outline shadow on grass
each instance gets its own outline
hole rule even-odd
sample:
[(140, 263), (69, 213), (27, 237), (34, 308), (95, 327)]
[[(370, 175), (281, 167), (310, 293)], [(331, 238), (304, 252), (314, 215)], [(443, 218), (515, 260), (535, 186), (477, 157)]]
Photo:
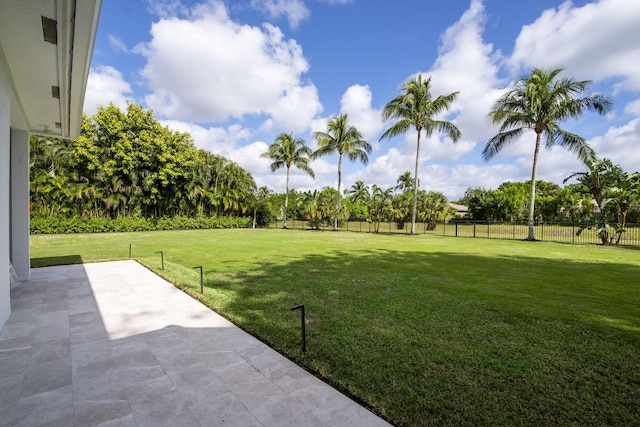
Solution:
[[(483, 256), (455, 253), (382, 250), (337, 251), (321, 255), (297, 255), (288, 260), (286, 253), (273, 262), (261, 261), (235, 272), (233, 259), (219, 264), (230, 271), (205, 265), (206, 287), (205, 294), (216, 295), (211, 305), (238, 325), (369, 406), (397, 425), (445, 424), (590, 424), (629, 425), (640, 419), (640, 355), (637, 349), (640, 344), (640, 267), (634, 265), (518, 256)], [(290, 307), (305, 303), (307, 312), (308, 353), (300, 354), (299, 313), (291, 313)]]
[(50, 266), (61, 265), (82, 264), (84, 259), (79, 255), (66, 255), (64, 256), (41, 257), (39, 258), (31, 258), (31, 268), (45, 267)]

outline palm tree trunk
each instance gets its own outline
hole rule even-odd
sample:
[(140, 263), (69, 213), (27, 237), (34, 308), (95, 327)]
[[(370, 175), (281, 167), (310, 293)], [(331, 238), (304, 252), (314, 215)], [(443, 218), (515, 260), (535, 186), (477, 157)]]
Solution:
[(416, 235), (416, 222), (417, 206), (418, 184), (419, 162), (420, 149), (421, 139), (421, 130), (418, 130), (417, 145), (414, 181), (414, 192), (413, 196), (412, 219), (410, 235)]
[(536, 137), (536, 142), (533, 160), (530, 195), (529, 206), (528, 232), (528, 236), (526, 240), (531, 241), (535, 241), (534, 228), (535, 195), (536, 181), (536, 174), (538, 157), (540, 145), (541, 138), (541, 134), (537, 132)]
[(256, 219), (257, 209), (258, 208), (254, 207), (253, 216), (252, 229), (255, 229), (256, 227)]
[[(285, 192), (286, 190), (285, 198), (284, 213), (283, 228), (286, 229), (287, 227), (287, 211), (288, 207), (289, 189), (289, 175), (290, 169), (291, 168), (287, 167), (286, 182), (286, 187)], [(295, 227), (295, 221), (294, 223), (294, 229)]]
[(341, 176), (341, 174), (342, 152), (339, 157), (338, 170), (338, 185), (336, 199), (334, 216), (334, 220), (333, 231), (337, 231), (338, 229), (338, 215), (340, 198)]

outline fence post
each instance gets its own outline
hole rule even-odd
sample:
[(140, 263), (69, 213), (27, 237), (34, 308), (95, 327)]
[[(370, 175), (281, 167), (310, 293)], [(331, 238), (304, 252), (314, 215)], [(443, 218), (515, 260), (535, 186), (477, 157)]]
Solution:
[(475, 239), (476, 235), (476, 222), (474, 222), (473, 225), (473, 236)]

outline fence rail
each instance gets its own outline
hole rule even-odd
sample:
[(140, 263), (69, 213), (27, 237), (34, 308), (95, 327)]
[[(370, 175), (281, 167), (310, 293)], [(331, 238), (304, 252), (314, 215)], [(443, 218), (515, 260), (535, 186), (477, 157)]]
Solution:
[[(438, 222), (434, 230), (427, 230), (427, 223), (420, 222), (416, 223), (416, 232), (422, 234), (437, 234), (452, 237), (481, 238), (515, 240), (522, 240), (528, 237), (528, 222), (461, 221), (457, 220), (448, 222)], [(597, 235), (594, 226), (591, 230), (585, 229), (578, 237), (577, 233), (582, 224), (564, 222), (560, 223), (540, 222), (535, 225), (535, 236), (537, 240), (565, 243), (590, 244), (600, 244), (601, 240)], [(625, 230), (620, 240), (620, 246), (640, 246), (640, 224), (627, 224)], [(375, 224), (362, 220), (354, 219), (343, 224), (338, 228), (343, 231), (360, 232), (375, 232)], [(389, 234), (409, 234), (411, 224), (407, 223), (399, 229), (395, 222), (383, 222), (379, 224), (378, 232)], [(312, 229), (308, 220), (300, 219), (287, 219), (287, 228), (294, 229)], [(270, 223), (268, 228), (282, 228), (283, 221), (279, 220)], [(331, 230), (333, 225), (322, 225), (320, 230)]]

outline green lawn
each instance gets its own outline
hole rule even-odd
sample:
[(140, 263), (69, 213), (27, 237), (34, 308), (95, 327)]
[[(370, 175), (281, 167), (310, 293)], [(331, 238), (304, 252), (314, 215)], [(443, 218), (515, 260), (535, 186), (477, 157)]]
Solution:
[[(552, 243), (455, 238), (432, 235), (378, 235), (365, 233), (235, 229), (87, 235), (31, 236), (32, 265), (128, 258), (130, 243), (134, 258), (199, 297), (199, 272), (191, 267), (204, 265), (206, 303), (251, 333), (373, 409), (395, 425), (479, 425), (640, 425), (640, 250)], [(307, 354), (300, 353), (299, 312), (290, 312), (290, 306), (307, 304)], [(160, 250), (164, 251), (166, 271), (160, 271)]]

